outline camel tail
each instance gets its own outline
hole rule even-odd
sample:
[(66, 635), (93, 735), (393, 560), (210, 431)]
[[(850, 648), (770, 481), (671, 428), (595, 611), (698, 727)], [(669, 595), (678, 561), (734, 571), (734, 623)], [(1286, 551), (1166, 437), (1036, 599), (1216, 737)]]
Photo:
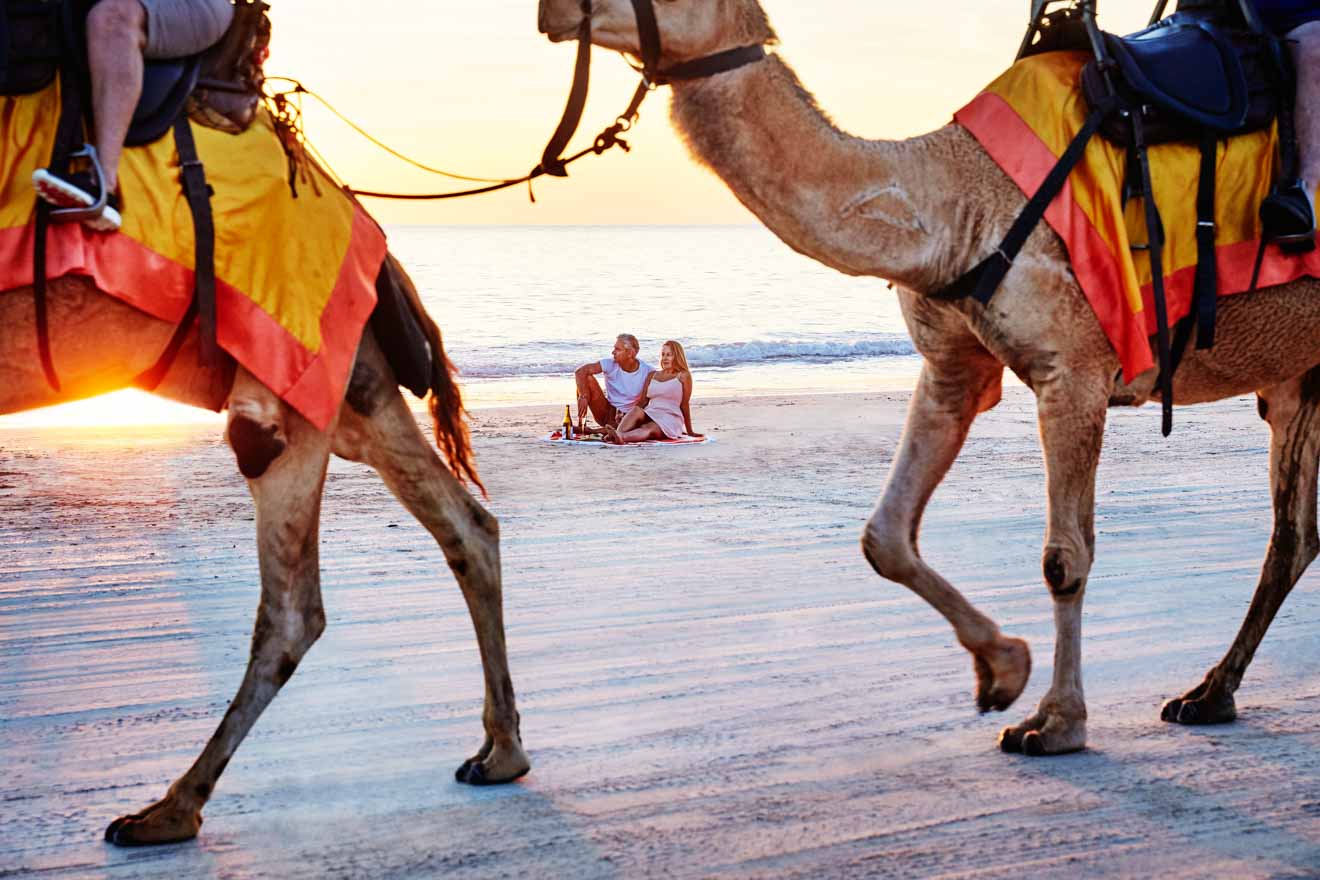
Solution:
[(399, 290), (403, 292), (413, 313), (421, 325), (430, 347), (431, 359), (428, 384), (430, 391), (428, 405), (433, 421), (435, 441), (450, 469), (458, 479), (468, 481), (479, 489), (484, 497), (489, 496), (477, 473), (461, 393), (456, 381), (457, 369), (445, 355), (440, 328), (427, 313), (411, 279), (395, 257), (390, 253), (386, 258), (388, 271), (393, 275)]

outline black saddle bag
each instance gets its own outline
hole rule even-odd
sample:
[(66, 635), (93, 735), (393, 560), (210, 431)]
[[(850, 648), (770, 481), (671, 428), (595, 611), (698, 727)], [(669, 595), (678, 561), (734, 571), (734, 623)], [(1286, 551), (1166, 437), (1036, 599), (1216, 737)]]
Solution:
[(62, 56), (63, 20), (61, 0), (3, 0), (0, 4), (0, 95), (21, 95), (40, 91), (52, 82), (59, 68)]
[[(1122, 37), (1103, 33), (1104, 45), (1111, 60), (1110, 81), (1130, 112), (1113, 114), (1100, 126), (1100, 133), (1114, 143), (1133, 144), (1132, 112), (1141, 112), (1146, 144), (1197, 140), (1208, 130), (1224, 137), (1266, 128), (1280, 112), (1281, 93), (1292, 80), (1286, 56), (1273, 36), (1244, 28), (1206, 11), (1181, 11), (1137, 33)], [(1094, 60), (1083, 69), (1081, 84), (1088, 105), (1096, 107), (1108, 93), (1101, 64)]]

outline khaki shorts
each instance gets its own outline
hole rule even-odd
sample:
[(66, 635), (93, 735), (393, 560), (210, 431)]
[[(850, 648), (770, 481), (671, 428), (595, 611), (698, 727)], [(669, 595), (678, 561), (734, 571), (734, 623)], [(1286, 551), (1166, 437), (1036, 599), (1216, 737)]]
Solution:
[(144, 53), (145, 58), (158, 59), (177, 58), (196, 54), (212, 46), (222, 38), (232, 21), (233, 7), (230, 0), (138, 0), (146, 11), (147, 25), (147, 43)]

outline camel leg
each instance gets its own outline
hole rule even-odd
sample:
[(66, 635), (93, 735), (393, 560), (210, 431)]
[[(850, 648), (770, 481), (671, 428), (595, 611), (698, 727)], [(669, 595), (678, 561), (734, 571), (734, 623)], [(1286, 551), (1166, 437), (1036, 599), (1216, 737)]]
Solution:
[(1046, 539), (1042, 559), (1043, 576), (1054, 602), (1056, 638), (1052, 683), (1033, 714), (1020, 724), (1001, 732), (1000, 743), (1002, 750), (1037, 755), (1066, 753), (1084, 748), (1086, 739), (1086, 713), (1081, 674), (1081, 614), (1086, 582), (1094, 555), (1095, 480), (1102, 444), (1108, 397), (1108, 385), (1101, 380), (1091, 381), (1079, 376), (1068, 381), (1054, 381), (1038, 388), (1038, 418), (1046, 470), (1048, 506)]
[(330, 449), (330, 438), (306, 422), (241, 370), (231, 396), (228, 434), (255, 501), (261, 589), (248, 666), (241, 685), (224, 718), (197, 760), (170, 788), (163, 799), (140, 812), (117, 819), (107, 828), (105, 839), (121, 846), (172, 842), (195, 837), (202, 822), (201, 810), (237, 747), (326, 626), (319, 586), (318, 525), (322, 490)]
[(1298, 378), (1258, 393), (1258, 408), (1271, 429), (1270, 474), (1274, 516), (1273, 531), (1255, 594), (1235, 640), (1222, 660), (1208, 672), (1203, 681), (1183, 696), (1167, 701), (1160, 712), (1162, 720), (1184, 724), (1210, 724), (1231, 722), (1236, 716), (1234, 693), (1274, 617), (1298, 579), (1320, 551), (1320, 538), (1317, 534), (1317, 471), (1320, 460), (1320, 367)]
[(998, 626), (969, 603), (955, 588), (922, 560), (918, 548), (918, 533), (925, 506), (960, 451), (975, 416), (998, 401), (1003, 366), (983, 352), (960, 352), (936, 361), (928, 355), (911, 402), (901, 444), (881, 501), (873, 512), (863, 532), (861, 549), (878, 575), (905, 585), (923, 598), (951, 623), (961, 644), (973, 655), (977, 705), (981, 712), (1007, 709), (1023, 691), (1030, 674), (1030, 650), (1023, 640), (1001, 636)]
[(334, 453), (350, 460), (365, 462), (378, 471), (391, 491), (437, 540), (462, 591), (474, 625), (485, 678), (484, 726), (486, 737), (481, 749), (456, 770), (456, 779), (473, 784), (494, 784), (516, 780), (529, 770), (530, 762), (522, 747), (504, 636), (498, 523), (451, 473), (419, 428), (370, 335), (364, 339), (335, 438)]

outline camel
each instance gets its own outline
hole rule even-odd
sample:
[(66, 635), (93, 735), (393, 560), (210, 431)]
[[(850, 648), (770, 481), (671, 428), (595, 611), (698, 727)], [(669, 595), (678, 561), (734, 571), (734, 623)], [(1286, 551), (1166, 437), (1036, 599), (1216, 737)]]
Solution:
[[(1071, 271), (1062, 241), (1041, 223), (989, 304), (931, 296), (994, 250), (1027, 199), (963, 127), (955, 124), (903, 141), (864, 140), (837, 129), (781, 57), (771, 55), (701, 79), (672, 81), (672, 121), (695, 157), (725, 182), (740, 201), (789, 247), (843, 273), (885, 279), (895, 286), (910, 335), (924, 361), (886, 486), (861, 535), (861, 550), (877, 574), (912, 589), (947, 619), (973, 661), (979, 710), (1007, 710), (1027, 685), (1031, 657), (1026, 641), (1008, 636), (922, 559), (917, 543), (923, 509), (958, 454), (974, 418), (1000, 401), (1003, 370), (1010, 369), (1035, 393), (1049, 502), (1041, 568), (1053, 603), (1057, 638), (1052, 682), (1033, 714), (999, 734), (1003, 750), (1045, 756), (1084, 748), (1087, 716), (1080, 665), (1081, 608), (1094, 556), (1095, 479), (1109, 405), (1139, 405), (1157, 397), (1151, 372), (1124, 386), (1117, 378), (1119, 362)], [(1274, 615), (1317, 551), (1317, 468), (1320, 457), (1320, 282), (1311, 279), (1223, 298), (1214, 348), (1189, 351), (1175, 376), (1174, 399), (1188, 405), (1256, 392), (1260, 415), (1269, 426), (1274, 530), (1251, 607), (1231, 647), (1199, 684), (1163, 705), (1162, 719), (1182, 724), (1226, 723), (1236, 717), (1234, 694)], [(742, 47), (773, 45), (777, 38), (757, 0), (674, 0), (653, 4), (660, 45), (659, 70)], [(628, 0), (540, 0), (539, 29), (554, 42), (576, 38), (583, 8), (590, 10), (591, 40), (597, 46), (642, 57), (638, 15)]]
[[(447, 465), (422, 433), (399, 390), (393, 373), (370, 329), (363, 333), (341, 411), (326, 431), (318, 430), (242, 368), (201, 366), (196, 332), (189, 337), (156, 393), (187, 404), (228, 410), (226, 435), (255, 502), (261, 591), (248, 665), (237, 695), (201, 754), (158, 802), (109, 824), (105, 839), (117, 845), (159, 844), (194, 838), (202, 822), (202, 809), (239, 744), (325, 628), (318, 557), (320, 501), (330, 454), (373, 466), (399, 500), (437, 540), (468, 604), (484, 669), (484, 745), (455, 772), (460, 783), (487, 784), (510, 782), (530, 768), (521, 740), (504, 639), (498, 521), (467, 490), (463, 478), (480, 485), (471, 456), (460, 396), (435, 323), (424, 319), (431, 347), (431, 406), (437, 440), (447, 457)], [(78, 275), (53, 280), (49, 290), (51, 344), (63, 391), (50, 388), (39, 365), (31, 287), (0, 292), (0, 415), (125, 388), (158, 358), (174, 328), (121, 302)], [(417, 305), (416, 292), (392, 256), (389, 268)]]

